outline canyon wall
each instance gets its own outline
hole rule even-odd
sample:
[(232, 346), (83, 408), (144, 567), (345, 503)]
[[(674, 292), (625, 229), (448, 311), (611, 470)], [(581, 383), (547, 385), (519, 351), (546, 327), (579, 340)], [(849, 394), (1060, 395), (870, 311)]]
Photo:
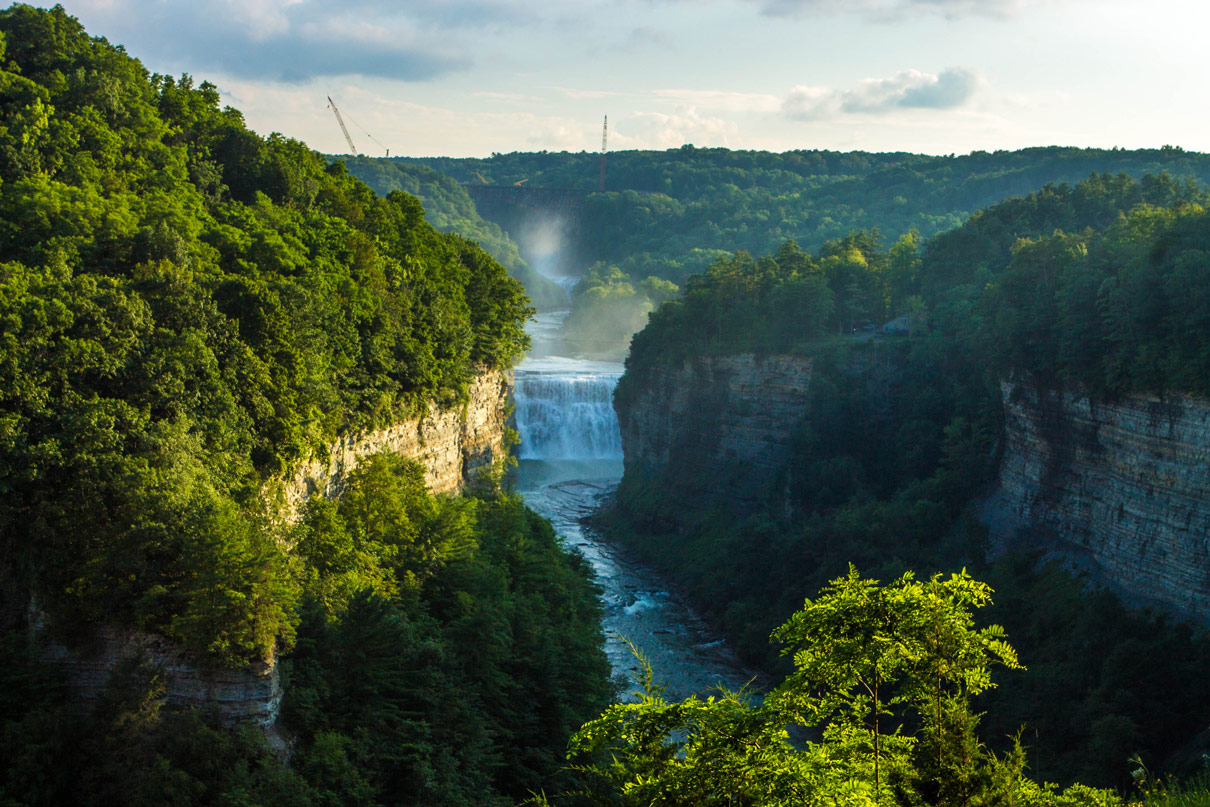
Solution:
[(616, 399), (625, 461), (625, 485), (632, 487), (649, 481), (671, 505), (697, 509), (723, 507), (739, 512), (748, 510), (781, 482), (790, 458), (790, 438), (807, 413), (807, 399), (812, 373), (812, 358), (792, 355), (759, 356), (751, 353), (690, 359), (678, 367), (647, 369), (632, 397)]
[[(363, 457), (386, 450), (419, 461), (426, 468), (426, 481), (435, 493), (456, 493), (480, 471), (508, 453), (505, 433), (511, 407), (512, 371), (481, 373), (470, 386), (467, 404), (451, 408), (430, 407), (426, 416), (400, 422), (386, 428), (341, 439), (326, 449), (326, 457), (302, 463), (290, 477), (267, 485), (266, 495), (276, 498), (276, 508), (286, 522), (297, 520), (307, 499), (314, 494), (332, 498), (340, 495), (347, 475)], [(276, 663), (259, 663), (236, 670), (209, 669), (196, 663), (161, 636), (100, 625), (84, 641), (70, 649), (51, 640), (45, 647), (44, 657), (59, 663), (77, 694), (84, 699), (95, 696), (126, 659), (140, 659), (161, 673), (166, 701), (176, 706), (213, 709), (225, 723), (254, 723), (267, 730), (270, 741), (279, 741), (272, 729), (279, 715), (283, 691)], [(44, 634), (42, 614), (31, 604), (25, 617), (32, 632)]]
[(280, 508), (285, 521), (297, 521), (306, 502), (313, 494), (335, 499), (342, 491), (348, 474), (365, 456), (385, 451), (418, 461), (425, 468), (427, 485), (433, 493), (457, 493), (480, 471), (508, 453), (505, 435), (511, 406), (513, 377), (511, 370), (480, 373), (469, 386), (467, 403), (463, 406), (443, 408), (432, 404), (424, 417), (405, 420), (379, 430), (345, 436), (327, 447), (323, 454), (297, 466), (293, 474), (277, 483), (280, 487)]
[[(1078, 390), (1043, 390), (1007, 382), (1002, 385), (1005, 425), (1002, 460), (993, 494), (981, 506), (994, 553), (1036, 549), (1080, 568), (1134, 605), (1150, 605), (1197, 620), (1210, 620), (1210, 400), (1180, 394), (1127, 396), (1113, 401), (1093, 400)], [(762, 507), (782, 508), (796, 468), (792, 439), (807, 415), (813, 363), (809, 357), (737, 355), (694, 358), (678, 366), (645, 368), (641, 378), (625, 379), (617, 401), (626, 471), (618, 500), (636, 515), (666, 521), (663, 527), (675, 529), (685, 516), (723, 509), (742, 516)]]
[(1133, 395), (1110, 402), (1098, 402), (1075, 390), (1040, 390), (1007, 382), (1002, 385), (1005, 413), (1005, 448), (996, 490), (982, 510), (990, 528), (993, 552), (1034, 546), (1070, 560), (1135, 604), (1149, 604), (1202, 620), (1210, 618), (1210, 400), (1175, 393), (1163, 396)]
[(95, 697), (107, 684), (112, 676), (124, 663), (143, 664), (160, 675), (164, 698), (175, 707), (212, 709), (225, 724), (252, 723), (267, 730), (275, 724), (279, 715), (283, 693), (276, 663), (257, 663), (235, 670), (202, 668), (167, 640), (154, 634), (103, 626), (93, 630), (87, 640), (70, 648), (50, 641), (43, 650), (43, 658), (60, 664), (73, 691), (83, 699)]

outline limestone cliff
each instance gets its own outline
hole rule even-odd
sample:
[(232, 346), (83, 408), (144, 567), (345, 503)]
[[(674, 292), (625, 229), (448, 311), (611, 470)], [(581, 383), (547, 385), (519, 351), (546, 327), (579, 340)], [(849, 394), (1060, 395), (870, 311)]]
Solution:
[[(1004, 414), (1003, 453), (995, 490), (981, 509), (990, 529), (993, 553), (1033, 547), (1069, 560), (1120, 594), (1129, 603), (1150, 605), (1202, 620), (1210, 620), (1210, 400), (1181, 394), (1128, 396), (1112, 401), (1095, 400), (1078, 390), (1043, 390), (1006, 382), (1002, 387)], [(687, 515), (723, 508), (743, 517), (762, 507), (780, 509), (794, 499), (793, 478), (798, 468), (791, 440), (808, 415), (813, 366), (811, 357), (737, 355), (694, 358), (674, 367), (647, 367), (640, 377), (624, 379), (617, 401), (626, 469), (618, 501), (639, 516), (663, 522), (662, 528), (678, 529)], [(870, 386), (871, 372), (853, 382), (866, 384), (870, 395), (885, 394)]]
[(790, 437), (806, 415), (813, 360), (804, 356), (738, 354), (690, 359), (678, 367), (648, 369), (632, 397), (616, 399), (625, 461), (626, 485), (642, 484), (641, 480), (656, 480), (662, 496), (675, 505), (699, 508), (721, 506), (743, 510), (768, 493), (788, 465)]
[[(333, 498), (341, 493), (346, 475), (367, 455), (387, 450), (420, 461), (426, 468), (426, 481), (435, 493), (455, 493), (474, 477), (475, 472), (507, 454), (505, 435), (511, 405), (512, 371), (482, 373), (470, 386), (467, 404), (453, 408), (431, 407), (423, 417), (402, 421), (384, 429), (340, 439), (328, 449), (326, 458), (302, 463), (294, 474), (269, 486), (286, 521), (297, 519), (303, 504), (313, 493)], [(85, 698), (95, 695), (125, 659), (141, 659), (162, 673), (166, 699), (175, 706), (212, 708), (227, 723), (250, 722), (270, 729), (278, 718), (283, 693), (276, 663), (255, 664), (238, 670), (215, 670), (202, 667), (161, 636), (99, 625), (80, 643), (68, 648), (52, 641), (46, 645), (45, 657), (61, 664), (76, 693)], [(31, 631), (44, 634), (42, 614), (31, 604), (26, 617)]]
[(149, 665), (160, 674), (166, 700), (176, 706), (212, 709), (225, 723), (252, 723), (269, 729), (278, 719), (283, 693), (276, 663), (257, 663), (237, 670), (209, 669), (199, 666), (163, 637), (148, 633), (105, 626), (95, 629), (84, 643), (70, 648), (51, 641), (42, 656), (61, 665), (74, 692), (86, 699), (95, 696), (106, 685), (114, 671), (127, 661)]
[(984, 508), (995, 550), (1035, 545), (1075, 561), (1130, 601), (1155, 605), (1201, 619), (1210, 618), (1210, 400), (1184, 395), (1130, 396), (1111, 402), (1096, 401), (1075, 390), (1039, 390), (1006, 382), (1002, 386), (1005, 410), (1005, 448), (996, 491)]
[(296, 520), (306, 500), (316, 494), (329, 498), (340, 496), (347, 474), (366, 456), (385, 451), (416, 460), (425, 467), (427, 485), (434, 493), (457, 493), (481, 469), (507, 454), (505, 431), (508, 424), (513, 381), (511, 372), (492, 371), (481, 374), (470, 384), (466, 406), (444, 409), (433, 404), (423, 417), (405, 420), (379, 430), (346, 436), (326, 448), (324, 455), (300, 464), (281, 486), (282, 512), (287, 520)]

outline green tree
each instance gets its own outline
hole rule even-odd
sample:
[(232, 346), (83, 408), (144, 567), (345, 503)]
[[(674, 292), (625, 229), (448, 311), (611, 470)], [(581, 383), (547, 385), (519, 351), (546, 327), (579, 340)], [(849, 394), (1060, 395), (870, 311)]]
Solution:
[[(990, 603), (991, 589), (963, 573), (919, 581), (909, 574), (884, 587), (852, 570), (833, 582), (773, 634), (793, 659), (794, 671), (762, 700), (749, 691), (668, 703), (647, 668), (638, 702), (613, 706), (573, 737), (572, 750), (584, 758), (609, 795), (598, 795), (599, 803), (689, 805), (1039, 804), (1117, 804), (1113, 794), (1080, 788), (1063, 793), (1025, 779), (1020, 752), (999, 759), (985, 750), (975, 736), (971, 698), (994, 686), (989, 675), (993, 666), (1020, 667), (999, 626), (975, 627), (974, 610)], [(791, 740), (789, 728), (809, 728), (812, 738)]]

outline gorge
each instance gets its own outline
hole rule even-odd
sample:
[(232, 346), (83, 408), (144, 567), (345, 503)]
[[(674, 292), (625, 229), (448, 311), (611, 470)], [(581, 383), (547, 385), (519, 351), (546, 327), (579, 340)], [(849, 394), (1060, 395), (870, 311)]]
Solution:
[[(265, 483), (265, 506), (286, 524), (297, 523), (310, 497), (338, 498), (361, 459), (383, 452), (419, 462), (424, 470), (426, 484), (434, 494), (455, 494), (509, 454), (506, 432), (512, 397), (512, 371), (483, 370), (470, 382), (465, 403), (442, 407), (432, 402), (424, 416), (400, 421), (388, 427), (344, 436), (297, 465), (290, 475)], [(139, 658), (162, 674), (165, 702), (177, 707), (206, 709), (228, 724), (252, 723), (270, 731), (271, 740), (281, 743), (274, 729), (280, 716), (283, 694), (280, 671), (275, 658), (230, 669), (212, 668), (158, 634), (110, 625), (95, 626), (82, 641), (78, 636), (70, 648), (48, 638), (43, 658), (54, 662), (64, 673), (77, 697), (95, 698), (106, 688), (112, 675), (123, 664)], [(46, 617), (32, 604), (28, 612), (33, 633), (43, 634)]]
[(655, 367), (637, 379), (627, 379), (633, 393), (619, 400), (618, 411), (627, 472), (633, 478), (649, 478), (669, 500), (688, 512), (718, 508), (737, 513), (750, 512), (786, 474), (790, 458), (790, 442), (799, 424), (808, 416), (812, 358), (805, 356), (740, 354), (698, 357), (684, 361), (679, 367)]
[[(1003, 451), (992, 489), (980, 506), (980, 516), (989, 528), (989, 551), (993, 554), (1039, 550), (1066, 561), (1135, 604), (1155, 606), (1202, 622), (1210, 618), (1210, 481), (1210, 401), (1184, 394), (1127, 396), (1107, 401), (1077, 390), (1051, 389), (1005, 381), (1002, 386), (1004, 412)], [(789, 514), (794, 510), (787, 491), (794, 466), (793, 435), (810, 418), (812, 357), (740, 354), (686, 360), (680, 367), (651, 369), (618, 401), (628, 483), (658, 489), (684, 513), (718, 506), (743, 519), (762, 509)]]
[(671, 583), (644, 565), (634, 554), (585, 525), (584, 520), (613, 495), (622, 474), (622, 442), (612, 395), (623, 369), (621, 365), (560, 356), (569, 352), (559, 338), (563, 311), (538, 316), (530, 331), (534, 344), (529, 357), (516, 369), (516, 421), (520, 439), (516, 487), (528, 506), (551, 520), (566, 546), (582, 554), (591, 565), (601, 590), (606, 649), (615, 677), (627, 677), (639, 671), (634, 651), (640, 651), (672, 698), (705, 693), (720, 685), (735, 691), (761, 675), (740, 663), (723, 640), (705, 624)]

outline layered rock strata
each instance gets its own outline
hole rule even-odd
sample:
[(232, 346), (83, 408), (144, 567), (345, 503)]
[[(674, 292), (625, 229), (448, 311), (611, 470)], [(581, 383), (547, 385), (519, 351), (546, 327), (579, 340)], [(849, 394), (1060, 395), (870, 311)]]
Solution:
[(1186, 395), (1134, 395), (1110, 402), (1095, 401), (1077, 390), (1040, 390), (1007, 382), (1002, 385), (1005, 413), (1005, 448), (996, 491), (984, 508), (995, 551), (1035, 546), (1072, 560), (1133, 603), (1154, 605), (1203, 620), (1210, 618), (1210, 401)]
[(42, 654), (45, 659), (58, 662), (64, 670), (72, 690), (86, 700), (101, 691), (123, 664), (139, 665), (155, 671), (161, 678), (164, 698), (176, 707), (211, 709), (227, 724), (252, 723), (267, 729), (278, 719), (283, 694), (278, 669), (275, 663), (257, 663), (235, 670), (201, 668), (163, 637), (138, 631), (118, 629), (106, 626), (95, 629), (84, 644), (70, 649), (58, 643), (49, 643)]
[[(425, 467), (427, 484), (435, 493), (457, 493), (479, 471), (507, 454), (506, 430), (511, 407), (512, 371), (481, 373), (470, 386), (467, 403), (450, 409), (431, 405), (426, 415), (379, 430), (343, 438), (328, 448), (326, 459), (315, 459), (300, 465), (292, 476), (278, 484), (283, 516), (287, 521), (296, 520), (309, 496), (316, 494), (334, 499), (342, 492), (347, 474), (366, 456), (386, 450), (418, 461)], [(103, 626), (94, 629), (83, 643), (70, 649), (53, 641), (46, 645), (45, 657), (60, 663), (75, 691), (84, 699), (94, 696), (126, 660), (145, 663), (162, 675), (166, 700), (176, 707), (213, 709), (226, 723), (254, 723), (268, 729), (277, 722), (283, 693), (276, 663), (258, 663), (235, 670), (217, 670), (201, 667), (164, 638), (152, 634)], [(31, 631), (45, 635), (41, 613), (31, 605), (27, 618)]]
[(660, 487), (661, 495), (680, 507), (722, 507), (744, 512), (779, 483), (790, 458), (790, 438), (806, 416), (813, 361), (808, 357), (788, 355), (759, 356), (751, 353), (692, 359), (675, 368), (655, 368), (648, 371), (632, 399), (616, 401), (628, 483), (649, 480)]
[(513, 379), (511, 371), (490, 371), (479, 374), (470, 385), (466, 405), (453, 408), (442, 408), (432, 403), (423, 417), (403, 421), (379, 430), (346, 436), (327, 447), (326, 456), (314, 458), (298, 466), (282, 487), (283, 511), (286, 520), (297, 520), (305, 503), (313, 495), (336, 499), (342, 491), (348, 475), (364, 457), (385, 451), (418, 461), (425, 468), (427, 485), (433, 493), (457, 493), (483, 469), (508, 453), (505, 435), (510, 415)]

